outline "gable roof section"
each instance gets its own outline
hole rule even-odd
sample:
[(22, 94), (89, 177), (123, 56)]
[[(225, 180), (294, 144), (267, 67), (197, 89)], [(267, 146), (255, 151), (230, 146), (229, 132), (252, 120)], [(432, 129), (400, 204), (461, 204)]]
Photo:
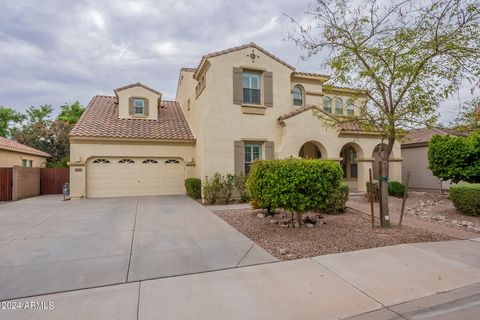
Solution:
[(445, 135), (464, 136), (468, 136), (467, 132), (462, 132), (451, 129), (435, 127), (428, 128), (424, 128), (414, 129), (410, 131), (406, 134), (402, 140), (402, 147), (415, 146), (423, 146), (427, 145), (433, 136), (438, 135)]
[[(280, 122), (282, 122), (285, 120), (293, 117), (303, 113), (309, 110), (316, 110), (333, 119), (337, 119), (337, 116), (334, 115), (325, 111), (321, 108), (317, 106), (313, 105), (307, 105), (296, 109), (290, 112), (280, 116), (276, 119)], [(339, 131), (360, 132), (364, 132), (361, 127), (359, 123), (355, 122), (344, 122), (342, 123), (338, 123), (337, 127)]]
[(49, 154), (31, 147), (25, 145), (3, 137), (0, 137), (0, 149), (15, 152), (33, 155), (44, 157), (50, 157), (50, 155)]
[(203, 63), (210, 58), (241, 50), (252, 47), (256, 49), (264, 54), (269, 57), (277, 61), (287, 67), (293, 71), (295, 71), (295, 67), (292, 66), (264, 49), (256, 44), (252, 42), (250, 42), (250, 43), (234, 47), (229, 48), (204, 55), (201, 60), (196, 69), (194, 76), (195, 78), (197, 75), (197, 73), (200, 69)]
[(120, 87), (114, 90), (115, 93), (131, 88), (135, 87), (139, 87), (138, 86), (150, 91), (159, 95), (162, 95), (162, 93), (139, 82), (135, 82), (137, 83), (127, 85), (125, 86)]
[(176, 101), (161, 101), (161, 105), (158, 108), (158, 120), (144, 119), (124, 119), (118, 118), (118, 104), (116, 104), (116, 98), (112, 96), (95, 96), (91, 101), (70, 134), (71, 137), (117, 138), (136, 139), (147, 139), (181, 141), (194, 141), (195, 139), (180, 107)]

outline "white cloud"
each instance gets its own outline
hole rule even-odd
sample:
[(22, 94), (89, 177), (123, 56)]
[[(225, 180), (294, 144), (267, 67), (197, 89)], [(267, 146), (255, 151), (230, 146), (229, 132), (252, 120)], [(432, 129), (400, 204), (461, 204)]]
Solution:
[(178, 52), (178, 48), (175, 43), (168, 41), (164, 42), (160, 42), (153, 45), (153, 50), (157, 53), (163, 56), (170, 56), (174, 55)]
[(98, 30), (102, 30), (101, 31), (105, 29), (105, 21), (103, 15), (98, 11), (94, 9), (90, 9), (88, 13), (89, 16), (94, 25), (96, 26)]

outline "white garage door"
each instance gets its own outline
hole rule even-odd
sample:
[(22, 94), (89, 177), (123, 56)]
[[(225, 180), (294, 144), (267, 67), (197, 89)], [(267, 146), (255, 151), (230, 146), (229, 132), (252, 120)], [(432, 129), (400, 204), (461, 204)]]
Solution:
[(87, 166), (87, 197), (113, 197), (158, 195), (184, 194), (185, 166), (183, 160), (176, 158), (117, 158), (104, 157), (89, 159)]

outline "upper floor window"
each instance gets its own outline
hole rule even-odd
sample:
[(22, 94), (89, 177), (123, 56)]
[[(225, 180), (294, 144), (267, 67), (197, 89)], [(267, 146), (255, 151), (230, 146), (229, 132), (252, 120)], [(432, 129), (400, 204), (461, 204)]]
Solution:
[(331, 98), (327, 96), (326, 95), (323, 99), (323, 110), (327, 112), (331, 112), (332, 111), (331, 104)]
[(354, 115), (354, 105), (352, 100), (348, 100), (347, 103), (347, 115)]
[(145, 105), (145, 101), (142, 99), (134, 99), (134, 113), (138, 115), (143, 115), (144, 113)]
[(293, 102), (294, 106), (303, 106), (303, 92), (301, 87), (297, 85), (293, 89)]
[(260, 104), (260, 74), (252, 72), (243, 72), (243, 103), (250, 104)]
[(336, 98), (335, 105), (335, 114), (340, 115), (344, 114), (343, 113), (343, 102), (341, 98)]

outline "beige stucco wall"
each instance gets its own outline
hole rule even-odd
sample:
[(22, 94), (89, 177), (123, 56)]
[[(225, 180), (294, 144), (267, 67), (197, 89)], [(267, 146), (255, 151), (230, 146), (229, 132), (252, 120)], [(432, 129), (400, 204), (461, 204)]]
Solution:
[[(304, 143), (312, 140), (322, 142), (329, 157), (338, 159), (342, 147), (349, 142), (358, 146), (358, 156), (363, 161), (359, 166), (359, 189), (363, 190), (371, 165), (373, 148), (381, 142), (378, 136), (371, 135), (357, 136), (340, 136), (336, 129), (328, 129), (309, 111), (286, 120), (287, 126), (281, 127), (276, 118), (295, 109), (293, 105), (291, 90), (296, 83), (301, 83), (306, 92), (314, 92), (315, 95), (306, 95), (306, 104), (322, 105), (322, 88), (321, 81), (303, 80), (294, 77), (292, 82), (292, 70), (257, 50), (254, 51), (260, 57), (253, 62), (247, 56), (253, 49), (245, 49), (214, 57), (209, 59), (209, 67), (206, 73), (206, 87), (199, 97), (195, 97), (195, 81), (191, 76), (192, 72), (182, 72), (177, 93), (177, 100), (181, 103), (191, 127), (197, 139), (195, 158), (197, 164), (195, 175), (201, 178), (212, 175), (216, 172), (231, 174), (234, 170), (234, 140), (253, 141), (274, 141), (276, 158), (296, 156)], [(246, 114), (242, 112), (242, 106), (233, 104), (233, 67), (250, 68), (273, 72), (273, 108), (265, 108), (265, 115)], [(401, 180), (401, 166), (399, 160), (391, 163), (390, 175), (392, 179)], [(394, 157), (400, 160), (400, 147), (396, 144), (394, 148)], [(186, 110), (187, 100), (190, 99), (191, 110)], [(342, 96), (344, 104), (351, 95)], [(333, 99), (339, 93), (331, 93)], [(354, 100), (355, 105), (360, 101)]]
[(139, 116), (134, 116), (129, 115), (129, 98), (132, 97), (144, 98), (149, 100), (149, 112), (148, 116), (143, 118), (155, 120), (158, 118), (158, 98), (161, 96), (157, 94), (140, 86), (130, 88), (126, 89), (117, 92), (119, 103), (119, 118), (139, 118)]
[(35, 196), (40, 195), (40, 168), (36, 167), (26, 168), (18, 166), (14, 166), (12, 176), (13, 181), (12, 186), (12, 200), (14, 201)]
[(22, 159), (28, 160), (32, 160), (32, 167), (46, 167), (46, 157), (42, 157), (28, 154), (15, 152), (4, 150), (0, 150), (0, 167), (5, 167), (22, 166)]
[(420, 147), (408, 148), (402, 148), (401, 152), (404, 159), (402, 163), (403, 182), (406, 183), (406, 177), (409, 171), (411, 172), (409, 182), (409, 187), (413, 189), (427, 189), (440, 190), (440, 186), (443, 189), (448, 189), (451, 183), (447, 182), (443, 182), (438, 178), (434, 176), (430, 169), (428, 169), (429, 164), (428, 161), (428, 146), (418, 146)]
[[(70, 150), (71, 154), (70, 171), (70, 186), (72, 198), (80, 198), (86, 196), (86, 162), (93, 157), (174, 157), (181, 158), (187, 163), (193, 158), (195, 147), (193, 143), (171, 143), (151, 141), (105, 140), (82, 140), (72, 139)], [(194, 174), (195, 166), (189, 163), (185, 170), (185, 178), (196, 176)]]

